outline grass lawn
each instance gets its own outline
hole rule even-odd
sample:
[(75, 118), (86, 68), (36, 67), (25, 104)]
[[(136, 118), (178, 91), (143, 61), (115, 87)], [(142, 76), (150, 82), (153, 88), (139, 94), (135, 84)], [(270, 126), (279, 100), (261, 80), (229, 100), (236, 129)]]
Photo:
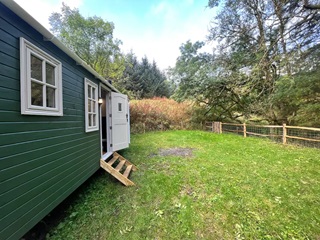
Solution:
[[(66, 217), (46, 236), (50, 239), (199, 239), (320, 239), (320, 150), (281, 145), (257, 138), (245, 138), (235, 135), (221, 135), (199, 131), (170, 131), (166, 132), (155, 132), (132, 136), (130, 148), (120, 153), (136, 164), (139, 170), (130, 177), (137, 185), (133, 187), (125, 187), (101, 170), (77, 191), (77, 196), (68, 209)], [(192, 156), (165, 155), (161, 150), (171, 148), (192, 148)]]

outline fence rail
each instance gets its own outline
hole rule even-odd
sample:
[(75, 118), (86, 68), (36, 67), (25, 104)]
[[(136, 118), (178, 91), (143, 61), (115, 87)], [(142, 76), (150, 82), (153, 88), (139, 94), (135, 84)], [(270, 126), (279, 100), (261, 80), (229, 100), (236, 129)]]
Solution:
[(232, 123), (212, 122), (206, 122), (205, 126), (206, 130), (211, 131), (217, 133), (231, 133), (241, 135), (244, 137), (253, 136), (261, 137), (265, 137), (277, 142), (281, 142), (284, 144), (294, 144), (303, 145), (303, 146), (320, 148), (320, 128), (316, 128), (295, 126), (288, 126), (284, 123), (282, 126), (278, 125), (267, 125), (241, 124)]

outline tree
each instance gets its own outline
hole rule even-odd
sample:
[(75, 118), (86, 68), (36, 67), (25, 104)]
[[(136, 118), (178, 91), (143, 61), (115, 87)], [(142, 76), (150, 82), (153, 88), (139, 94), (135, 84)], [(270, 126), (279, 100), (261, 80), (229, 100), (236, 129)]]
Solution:
[[(317, 68), (319, 61), (316, 57), (315, 49), (319, 49), (320, 25), (316, 23), (319, 22), (320, 16), (319, 11), (311, 11), (303, 7), (303, 3), (297, 0), (293, 1), (273, 0), (264, 1), (260, 0), (249, 0), (223, 1), (209, 0), (209, 7), (215, 7), (222, 4), (220, 13), (216, 16), (213, 27), (210, 30), (210, 39), (220, 42), (220, 51), (233, 67), (232, 68), (225, 66), (234, 76), (245, 69), (247, 77), (241, 89), (250, 89), (250, 93), (249, 98), (251, 102), (249, 105), (250, 112), (272, 123), (290, 122), (302, 106), (301, 104), (294, 104), (289, 107), (281, 106), (280, 101), (276, 101), (277, 97), (281, 95), (285, 99), (281, 91), (287, 92), (283, 86), (290, 87), (288, 83), (293, 82), (293, 87), (300, 83), (302, 77), (308, 75)], [(295, 99), (291, 102), (301, 101), (302, 95), (290, 95)]]
[(124, 68), (124, 59), (119, 48), (121, 41), (113, 38), (114, 23), (105, 21), (101, 18), (96, 16), (86, 18), (81, 15), (78, 9), (72, 9), (63, 2), (61, 10), (61, 13), (52, 13), (49, 20), (53, 34), (63, 42), (68, 48), (74, 52), (101, 75), (106, 78), (114, 81), (116, 86), (122, 75)]
[(155, 61), (150, 63), (147, 57), (143, 57), (139, 62), (137, 58), (132, 52), (126, 55), (126, 65), (123, 77), (124, 81), (124, 88), (127, 93), (133, 98), (138, 99), (144, 98), (163, 97), (168, 97), (172, 95), (171, 86), (168, 82), (164, 73), (160, 71)]
[(202, 117), (196, 116), (198, 118), (204, 120), (211, 120), (228, 121), (237, 119), (243, 116), (248, 109), (247, 106), (248, 91), (246, 91), (240, 87), (246, 80), (246, 75), (240, 72), (235, 74), (228, 70), (227, 67), (233, 68), (231, 63), (227, 59), (219, 58), (215, 55), (199, 52), (204, 45), (204, 42), (197, 42), (193, 43), (189, 41), (180, 47), (181, 54), (178, 58), (175, 66), (172, 70), (171, 68), (170, 77), (179, 85), (174, 95), (174, 98), (181, 101), (186, 100), (191, 100), (195, 102), (195, 105), (199, 107), (197, 113), (203, 115)]
[[(199, 42), (194, 43), (188, 42), (182, 45), (180, 49), (181, 55), (171, 72), (171, 76), (178, 84), (178, 88), (174, 96), (182, 100), (191, 98), (206, 109), (203, 114), (213, 117), (209, 120), (222, 120), (245, 121), (254, 119), (278, 124), (285, 123), (296, 124), (302, 122), (302, 117), (306, 116), (307, 112), (313, 116), (318, 108), (316, 101), (319, 97), (318, 87), (312, 91), (304, 82), (317, 87), (319, 65), (320, 37), (320, 12), (304, 8), (302, 1), (266, 0), (208, 0), (208, 6), (212, 8), (219, 6), (220, 11), (213, 20), (209, 33), (209, 39), (217, 43), (213, 54), (199, 53), (203, 43)], [(316, 120), (307, 122), (316, 126)], [(313, 95), (298, 94), (304, 91)], [(300, 86), (304, 90), (297, 90)]]
[(309, 1), (308, 0), (304, 0), (304, 4), (303, 7), (307, 9), (313, 10), (317, 10), (320, 9), (320, 4), (313, 4), (309, 3)]

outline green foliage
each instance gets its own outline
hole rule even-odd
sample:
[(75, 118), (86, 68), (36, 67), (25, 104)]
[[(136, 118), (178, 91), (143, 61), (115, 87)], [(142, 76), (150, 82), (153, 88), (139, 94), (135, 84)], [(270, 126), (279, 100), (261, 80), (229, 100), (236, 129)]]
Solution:
[[(49, 239), (126, 239), (130, 240), (141, 239), (270, 239), (317, 239), (320, 234), (319, 182), (320, 150), (279, 145), (259, 138), (244, 138), (234, 135), (215, 134), (199, 131), (167, 131), (133, 135), (130, 148), (121, 153), (137, 165), (139, 169), (130, 176), (137, 186), (126, 188), (107, 173), (100, 171), (82, 187), (66, 212), (66, 216), (56, 228), (52, 229)], [(159, 149), (191, 148), (194, 156), (184, 157), (176, 155), (160, 156)]]
[(320, 25), (315, 23), (320, 20), (320, 12), (304, 8), (299, 5), (299, 1), (261, 0), (229, 0), (223, 1), (209, 0), (207, 5), (211, 8), (219, 7), (219, 12), (215, 17), (209, 31), (209, 40), (214, 41), (216, 46), (212, 54), (201, 52), (203, 42), (192, 43), (189, 41), (183, 44), (180, 49), (180, 55), (174, 68), (170, 70), (170, 77), (178, 86), (173, 98), (182, 101), (190, 98), (204, 109), (202, 118), (214, 117), (210, 120), (225, 121), (249, 121), (253, 119), (260, 121), (266, 121), (273, 124), (304, 124), (312, 126), (319, 126), (319, 120), (318, 105), (320, 92), (318, 87), (312, 88), (309, 86), (317, 86), (319, 81), (320, 57), (319, 42), (316, 40), (320, 38)]
[(95, 70), (104, 77), (115, 81), (115, 83), (121, 78), (124, 68), (124, 60), (119, 48), (121, 41), (113, 38), (114, 23), (105, 21), (101, 18), (96, 16), (86, 18), (81, 15), (78, 9), (72, 9), (63, 3), (61, 9), (61, 13), (52, 13), (49, 20), (53, 34), (59, 38), (66, 46), (74, 52)]
[(137, 99), (157, 97), (168, 97), (172, 95), (172, 86), (166, 79), (164, 73), (159, 70), (155, 61), (151, 63), (146, 57), (142, 58), (141, 62), (137, 60), (136, 56), (131, 52), (125, 56), (120, 51), (121, 41), (113, 38), (114, 24), (96, 16), (86, 18), (81, 15), (78, 9), (72, 9), (63, 3), (61, 13), (52, 13), (49, 19), (51, 30), (66, 46), (74, 52), (96, 71), (105, 78), (112, 81), (113, 85), (131, 98)]
[(132, 100), (130, 103), (130, 114), (131, 132), (135, 133), (140, 132), (159, 130), (180, 129), (184, 129), (190, 127), (190, 122), (192, 107), (191, 103), (185, 102), (179, 103), (171, 99), (163, 98), (152, 98), (154, 99)]
[(251, 112), (249, 107), (248, 107), (250, 88), (241, 86), (246, 84), (248, 77), (241, 72), (237, 73), (233, 73), (231, 69), (232, 65), (224, 64), (222, 60), (217, 60), (215, 56), (211, 54), (199, 52), (204, 44), (200, 42), (192, 43), (188, 41), (187, 43), (182, 45), (180, 49), (181, 55), (177, 60), (175, 68), (170, 71), (171, 79), (178, 83), (178, 88), (173, 96), (176, 100), (181, 101), (188, 99), (196, 102), (196, 105), (201, 107), (197, 109), (198, 114), (203, 113), (202, 117), (198, 116), (197, 118), (207, 119), (221, 121), (228, 121), (236, 119)]
[(137, 58), (133, 53), (126, 54), (125, 68), (123, 78), (123, 85), (125, 90), (131, 98), (137, 99), (157, 97), (170, 97), (172, 94), (172, 87), (166, 79), (165, 73), (162, 73), (154, 60), (151, 64), (146, 56), (139, 62)]

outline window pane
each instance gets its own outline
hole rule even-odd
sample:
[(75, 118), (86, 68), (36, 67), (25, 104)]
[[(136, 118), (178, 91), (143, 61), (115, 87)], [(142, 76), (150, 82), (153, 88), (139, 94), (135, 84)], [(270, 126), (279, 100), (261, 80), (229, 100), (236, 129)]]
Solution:
[(96, 104), (95, 103), (97, 102), (93, 101), (92, 102), (92, 109), (94, 114), (96, 111)]
[(54, 69), (55, 70), (54, 66), (50, 65), (51, 64), (46, 63), (46, 81), (48, 84), (55, 85), (55, 73)]
[(92, 125), (92, 114), (88, 114), (88, 119), (89, 127), (93, 126)]
[(96, 126), (96, 114), (93, 114), (93, 126)]
[(91, 98), (91, 86), (88, 86), (88, 98)]
[(31, 78), (38, 79), (36, 80), (42, 81), (42, 60), (32, 55), (31, 56)]
[(31, 104), (37, 106), (43, 106), (43, 85), (38, 83), (32, 82), (31, 87)]
[(91, 100), (88, 100), (88, 112), (89, 112), (93, 111), (91, 109)]
[(54, 108), (55, 108), (55, 89), (50, 87), (47, 87), (46, 90), (46, 103), (47, 107)]
[(92, 99), (95, 99), (95, 88), (92, 88)]

